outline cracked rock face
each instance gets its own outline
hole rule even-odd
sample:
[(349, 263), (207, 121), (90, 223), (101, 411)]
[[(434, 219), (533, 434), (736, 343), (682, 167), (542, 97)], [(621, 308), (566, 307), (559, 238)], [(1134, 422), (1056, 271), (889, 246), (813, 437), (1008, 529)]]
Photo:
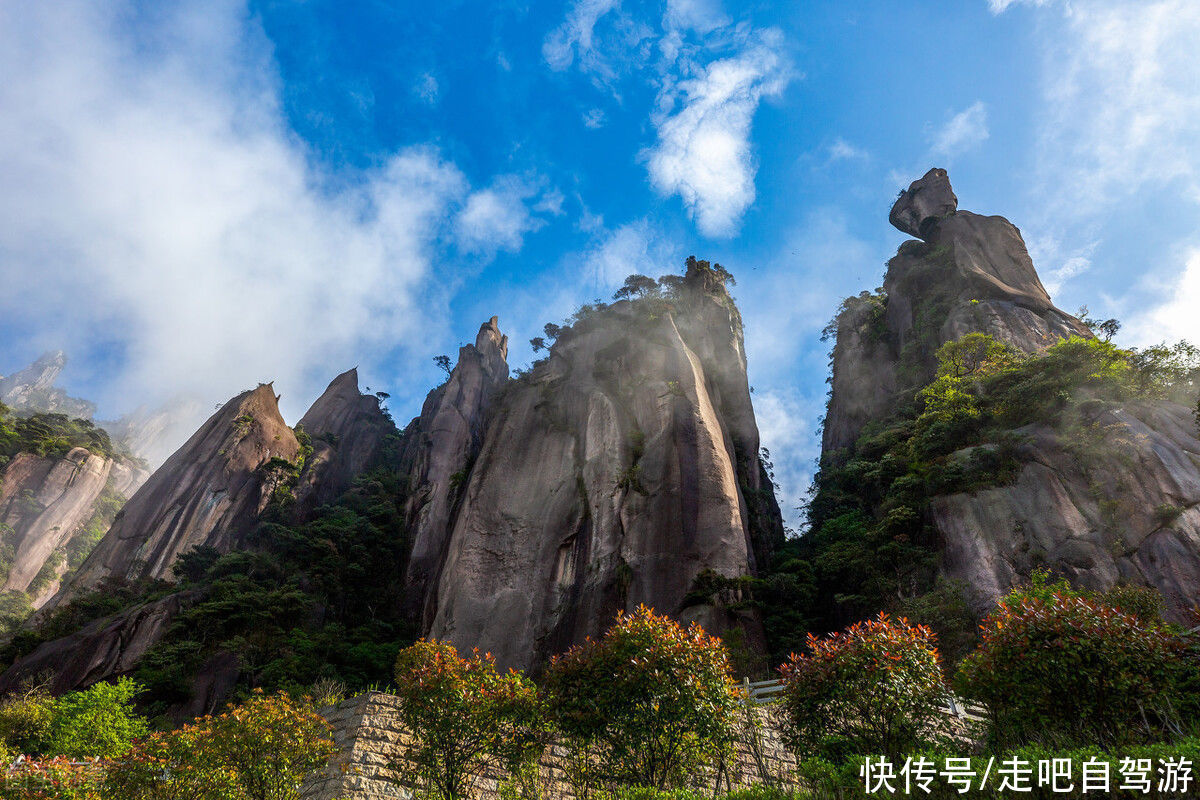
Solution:
[(48, 689), (57, 695), (120, 675), (130, 674), (147, 651), (163, 636), (185, 600), (178, 594), (173, 594), (157, 601), (135, 607), (116, 615), (97, 620), (69, 636), (42, 644), (32, 652), (15, 662), (0, 678), (0, 695), (18, 688), (24, 680), (49, 673), (55, 674)]
[(201, 544), (227, 552), (247, 533), (270, 500), (271, 486), (264, 468), (274, 457), (294, 463), (300, 451), (294, 434), (280, 416), (276, 397), (269, 383), (237, 396), (222, 406), (128, 501), (99, 545), (94, 549), (67, 586), (48, 604), (51, 608), (84, 590), (95, 587), (105, 577), (173, 579), (171, 567), (179, 555)]
[(432, 607), (426, 602), (441, 573), (452, 525), (452, 520), (465, 478), (481, 449), (492, 402), (508, 380), (507, 350), (508, 340), (500, 331), (497, 317), (492, 317), (478, 332), (475, 343), (461, 347), (457, 363), (446, 383), (429, 393), (420, 414), (406, 429), (402, 465), (408, 479), (409, 490), (405, 505), (408, 536), (413, 543), (406, 576), (409, 615), (426, 627), (431, 623)]
[(83, 448), (75, 448), (62, 458), (41, 457), (30, 453), (19, 453), (0, 471), (0, 521), (10, 529), (6, 536), (15, 549), (11, 566), (0, 590), (30, 592), (32, 605), (38, 609), (57, 589), (59, 580), (68, 567), (64, 558), (59, 558), (59, 564), (47, 581), (36, 581), (49, 560), (61, 554), (92, 518), (101, 494), (107, 486), (119, 498), (125, 498), (147, 478), (146, 472), (136, 465), (94, 454)]
[(1039, 565), (1050, 564), (1080, 587), (1102, 590), (1121, 582), (1155, 587), (1166, 597), (1169, 615), (1182, 622), (1185, 610), (1200, 599), (1200, 441), (1191, 410), (1174, 402), (1130, 403), (1100, 412), (1086, 422), (1105, 430), (1085, 463), (1068, 435), (1041, 425), (1020, 431), (1028, 437), (1020, 455), (1023, 466), (1014, 485), (936, 498), (931, 509), (934, 523), (945, 541), (944, 571), (967, 582), (977, 610), (982, 612)]
[(730, 578), (752, 573), (756, 521), (746, 494), (763, 492), (756, 428), (752, 419), (739, 324), (720, 298), (697, 290), (688, 295), (690, 306), (656, 316), (625, 300), (561, 335), (547, 360), (507, 386), (498, 398), (477, 458), (455, 488), (450, 504), (455, 509), (435, 592), (427, 600), (428, 635), (492, 652), (501, 665), (535, 669), (553, 654), (604, 630), (617, 610), (630, 610), (642, 603), (685, 620), (695, 619), (717, 634), (738, 627), (750, 649), (763, 645), (756, 619), (738, 619), (704, 602), (690, 607), (684, 601), (699, 574), (708, 569)]

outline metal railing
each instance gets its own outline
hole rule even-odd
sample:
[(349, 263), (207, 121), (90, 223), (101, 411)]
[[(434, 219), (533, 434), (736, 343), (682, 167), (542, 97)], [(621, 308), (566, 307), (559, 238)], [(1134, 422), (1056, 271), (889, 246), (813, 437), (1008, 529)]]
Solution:
[[(746, 677), (741, 685), (746, 702), (759, 705), (771, 703), (779, 700), (784, 688), (783, 682), (777, 679), (752, 682)], [(986, 710), (980, 706), (968, 703), (948, 693), (940, 705), (941, 710), (961, 719), (974, 720), (983, 720), (986, 715)]]

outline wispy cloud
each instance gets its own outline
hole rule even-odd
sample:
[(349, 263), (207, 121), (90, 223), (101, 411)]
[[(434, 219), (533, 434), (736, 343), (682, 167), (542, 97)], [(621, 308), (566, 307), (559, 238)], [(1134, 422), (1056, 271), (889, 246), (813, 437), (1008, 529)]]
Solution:
[(841, 138), (837, 138), (828, 149), (828, 159), (830, 163), (842, 161), (863, 161), (869, 159), (869, 154), (864, 150), (853, 145)]
[(1017, 5), (1044, 6), (1054, 0), (988, 0), (988, 4), (993, 14), (1000, 14), (1012, 6)]
[(619, 286), (628, 275), (636, 273), (657, 277), (668, 271), (676, 271), (679, 260), (674, 246), (658, 233), (646, 219), (638, 219), (611, 230), (604, 230), (598, 235), (596, 243), (585, 252), (583, 259), (586, 273), (596, 285), (608, 289)]
[[(1028, 3), (1039, 7), (1036, 39), (1042, 50), (1040, 113), (1036, 121), (1036, 165), (1030, 173), (1031, 212), (1023, 225), (1036, 248), (1054, 253), (1054, 259), (1038, 263), (1060, 287), (1084, 270), (1115, 269), (1107, 256), (1127, 227), (1130, 209), (1162, 208), (1176, 214), (1189, 207), (1200, 211), (1200, 119), (1200, 62), (1194, 57), (1195, 43), (1200, 40), (1200, 5), (1190, 0), (1148, 0), (1136, 3), (1109, 0), (1069, 1)], [(1182, 259), (1193, 231), (1184, 239), (1146, 256), (1145, 269), (1164, 285), (1185, 286), (1193, 263)], [(1161, 316), (1159, 310), (1138, 311), (1145, 299), (1128, 299), (1126, 331), (1151, 330)], [(992, 11), (1002, 12), (1013, 3), (992, 3)]]
[(413, 93), (428, 105), (435, 105), (439, 98), (440, 89), (438, 80), (434, 74), (430, 72), (425, 72), (418, 77), (413, 86)]
[[(534, 216), (531, 212), (529, 202), (539, 193), (537, 182), (515, 175), (506, 175), (497, 177), (489, 187), (471, 192), (454, 222), (459, 244), (466, 252), (492, 254), (500, 250), (515, 252), (521, 248), (525, 235), (545, 225), (545, 220)], [(553, 212), (555, 201), (561, 208), (562, 196), (547, 193), (538, 204), (540, 210)]]
[(396, 347), (428, 324), (426, 288), (434, 259), (456, 232), (450, 223), (459, 209), (466, 240), (512, 248), (533, 225), (521, 197), (505, 199), (508, 213), (488, 222), (486, 194), (474, 192), (457, 166), (431, 147), (409, 147), (393, 154), (376, 167), (331, 183), (285, 124), (269, 44), (244, 7), (235, 2), (163, 9), (132, 32), (126, 22), (136, 14), (124, 3), (64, 2), (7, 5), (0, 31), (0, 171), (5, 183), (0, 204), (0, 313), (31, 342), (63, 346), (81, 359), (102, 354), (116, 361), (107, 403), (127, 408), (182, 392), (218, 401), (260, 380), (275, 379), (293, 418), (335, 372)]
[(695, 76), (676, 83), (660, 97), (661, 110), (653, 116), (658, 141), (644, 153), (652, 186), (662, 195), (678, 194), (702, 233), (713, 238), (735, 234), (742, 216), (756, 197), (754, 181), (757, 168), (750, 141), (752, 119), (762, 99), (780, 94), (789, 79), (781, 50), (781, 34), (773, 29), (759, 33), (747, 47), (735, 56), (714, 61), (701, 68)]
[(953, 115), (945, 124), (934, 133), (931, 144), (931, 154), (951, 161), (958, 156), (977, 147), (989, 138), (989, 133), (986, 107), (982, 101), (977, 101), (966, 109)]
[(600, 85), (609, 85), (620, 74), (632, 68), (633, 64), (627, 59), (613, 59), (614, 53), (624, 54), (636, 46), (649, 35), (649, 28), (620, 11), (620, 0), (575, 0), (562, 23), (548, 34), (544, 40), (542, 50), (543, 57), (552, 70), (563, 71), (575, 65), (582, 71), (592, 75)]
[(1200, 249), (1192, 249), (1183, 256), (1184, 269), (1172, 280), (1159, 288), (1158, 294), (1169, 299), (1133, 317), (1126, 326), (1125, 334), (1135, 343), (1141, 345), (1185, 339), (1194, 343), (1200, 342), (1200, 317), (1196, 314), (1200, 305)]
[[(792, 76), (784, 51), (783, 38), (778, 28), (760, 29), (730, 20), (717, 0), (669, 0), (657, 28), (623, 11), (618, 0), (575, 0), (562, 23), (547, 35), (542, 54), (551, 68), (562, 71), (574, 66), (617, 97), (617, 77), (636, 75), (658, 91), (650, 114), (656, 141), (641, 151), (652, 188), (662, 196), (678, 195), (700, 231), (710, 237), (732, 236), (755, 197), (756, 164), (751, 139), (753, 118), (763, 99), (779, 95)], [(587, 127), (600, 127), (606, 120), (603, 110), (596, 107), (583, 116)]]

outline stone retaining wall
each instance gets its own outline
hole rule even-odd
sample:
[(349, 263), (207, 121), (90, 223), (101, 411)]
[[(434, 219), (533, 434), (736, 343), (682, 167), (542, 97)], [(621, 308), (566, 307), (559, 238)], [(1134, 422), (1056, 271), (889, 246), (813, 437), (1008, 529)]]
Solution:
[[(396, 711), (397, 701), (394, 696), (378, 692), (369, 692), (327, 709), (324, 713), (334, 728), (334, 738), (340, 750), (325, 773), (309, 782), (302, 795), (305, 800), (394, 800), (412, 797), (414, 772), (406, 754), (413, 739), (400, 723)], [(721, 788), (745, 787), (770, 781), (790, 785), (796, 759), (783, 745), (769, 706), (755, 706), (748, 711), (758, 720), (757, 736), (745, 729), (738, 744), (734, 761), (720, 778), (713, 774), (701, 780), (712, 790), (719, 779)], [(570, 753), (559, 744), (546, 749), (539, 763), (543, 800), (575, 800), (575, 794), (561, 765)], [(498, 800), (500, 783), (507, 778), (502, 774), (477, 775), (474, 796), (479, 800)]]

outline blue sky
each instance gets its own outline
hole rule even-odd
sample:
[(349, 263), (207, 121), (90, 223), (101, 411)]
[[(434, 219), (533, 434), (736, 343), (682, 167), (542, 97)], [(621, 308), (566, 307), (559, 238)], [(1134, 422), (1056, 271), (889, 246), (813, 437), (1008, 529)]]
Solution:
[(880, 284), (885, 262), (904, 237), (885, 222), (895, 192), (933, 165), (949, 168), (962, 208), (1008, 216), (1023, 230), (1044, 280), (1060, 306), (1123, 319), (1127, 346), (1200, 335), (1200, 60), (1200, 5), (1188, 0), (963, 0), (959, 2), (725, 2), (721, 0), (391, 3), (377, 2), (0, 2), (0, 282), (0, 373), (16, 369), (47, 348), (62, 347), (74, 357), (63, 384), (100, 402), (102, 417), (187, 394), (214, 404), (260, 380), (273, 380), (292, 422), (334, 374), (357, 363), (365, 385), (390, 392), (393, 415), (403, 425), (440, 376), (430, 357), (455, 351), (493, 313), (510, 336), (513, 367), (530, 361), (528, 339), (584, 302), (609, 296), (626, 274), (676, 272), (688, 254), (720, 261), (736, 274), (763, 442), (774, 451), (786, 507), (798, 506), (811, 474), (825, 393), (827, 347), (818, 336), (843, 296)]

